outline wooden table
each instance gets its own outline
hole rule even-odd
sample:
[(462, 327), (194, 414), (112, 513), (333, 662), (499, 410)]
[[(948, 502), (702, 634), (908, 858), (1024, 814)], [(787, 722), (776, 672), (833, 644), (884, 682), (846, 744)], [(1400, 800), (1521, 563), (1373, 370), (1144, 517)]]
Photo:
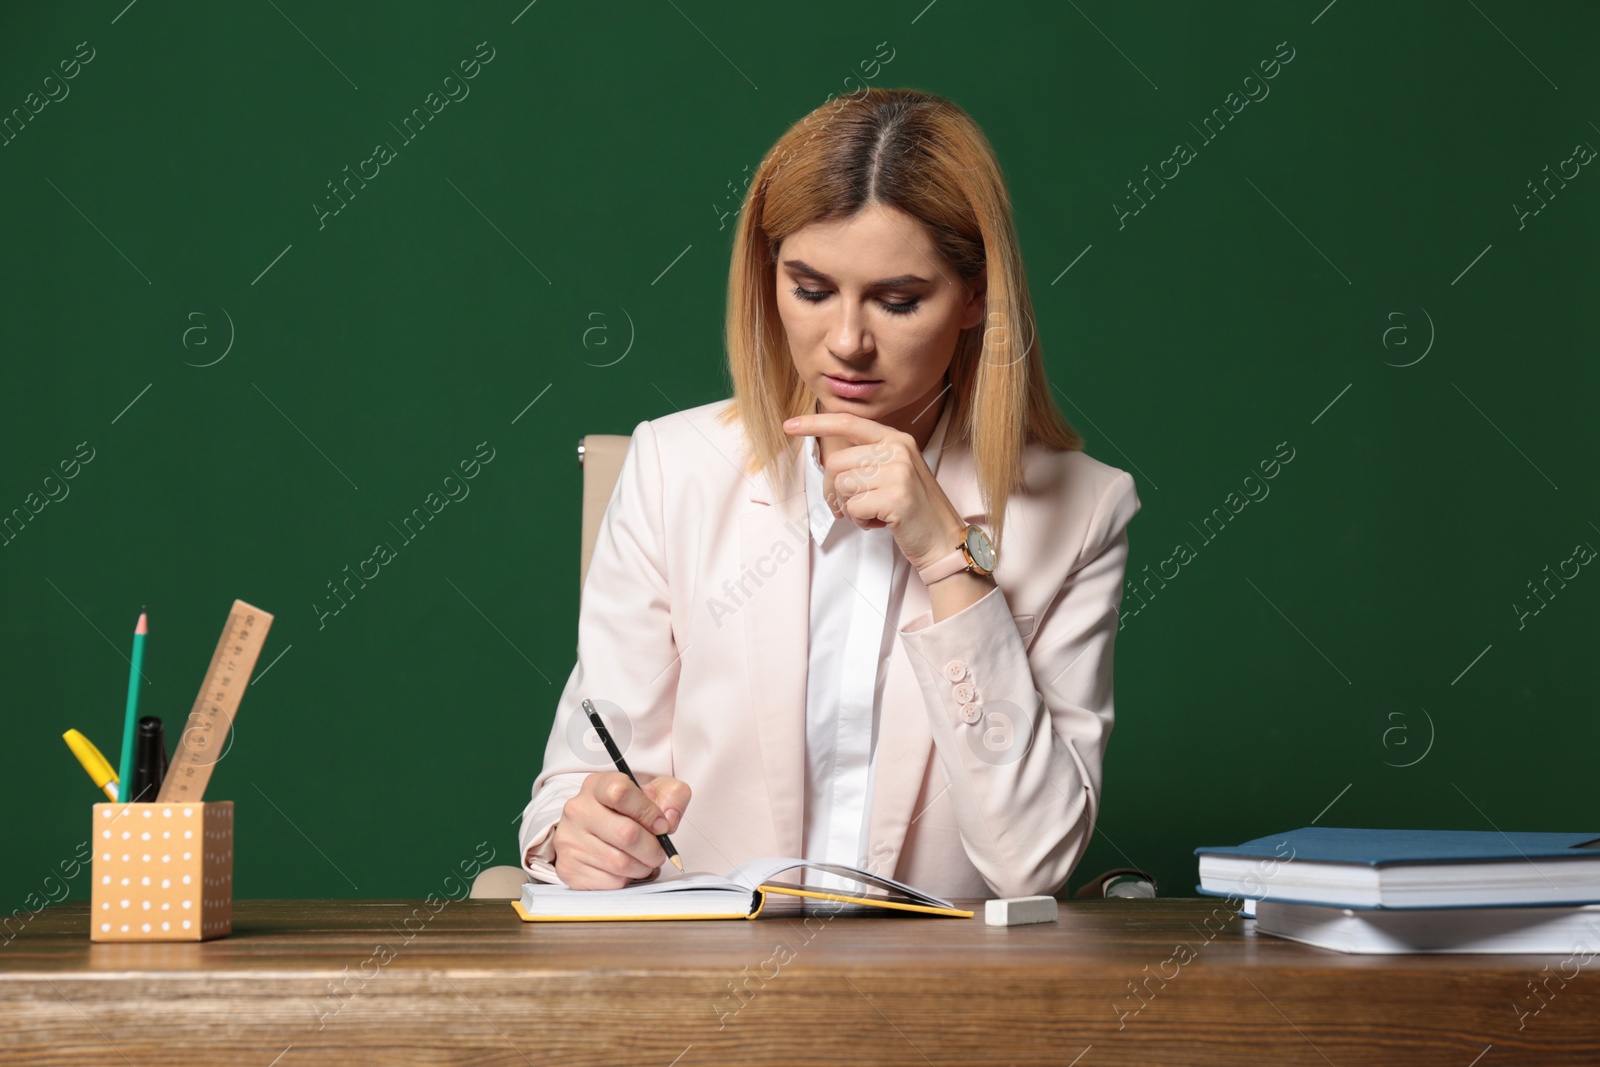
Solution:
[(1208, 899), (1064, 903), (1058, 923), (1006, 929), (972, 920), (910, 916), (859, 917), (776, 907), (755, 921), (523, 924), (505, 901), (435, 900), (432, 907), (413, 901), (239, 901), (230, 937), (201, 944), (91, 944), (85, 901), (57, 905), (37, 914), (0, 952), (0, 1062), (41, 1066), (107, 1063), (300, 1067), (313, 1064), (633, 1065), (774, 1064), (1204, 1064), (1413, 1065), (1600, 1064), (1600, 956), (1580, 964), (1546, 956), (1346, 956), (1264, 936)]

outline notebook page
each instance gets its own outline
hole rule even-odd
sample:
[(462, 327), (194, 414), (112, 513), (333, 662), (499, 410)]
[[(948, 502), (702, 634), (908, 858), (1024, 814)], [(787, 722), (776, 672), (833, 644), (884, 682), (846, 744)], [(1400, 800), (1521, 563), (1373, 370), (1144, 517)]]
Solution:
[(856, 867), (794, 858), (763, 858), (749, 861), (729, 872), (728, 879), (753, 889), (771, 880), (778, 874), (798, 868), (814, 869), (900, 893), (914, 901), (944, 908), (955, 908), (952, 903), (890, 878), (873, 874)]
[(741, 882), (731, 881), (725, 876), (707, 872), (679, 872), (673, 867), (670, 874), (665, 867), (655, 880), (607, 890), (573, 889), (563, 884), (555, 883), (527, 882), (525, 887), (538, 897), (557, 897), (571, 895), (590, 895), (598, 893), (628, 897), (651, 896), (688, 891), (719, 890), (743, 890), (750, 888)]

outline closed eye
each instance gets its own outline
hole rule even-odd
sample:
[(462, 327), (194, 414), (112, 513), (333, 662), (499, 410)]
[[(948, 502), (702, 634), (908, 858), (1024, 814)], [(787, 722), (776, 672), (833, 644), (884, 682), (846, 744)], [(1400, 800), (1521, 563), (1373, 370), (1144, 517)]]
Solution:
[[(915, 299), (909, 301), (896, 303), (879, 299), (875, 301), (888, 313), (901, 315), (914, 313), (920, 306), (920, 301)], [(811, 303), (817, 303), (825, 299), (829, 294), (828, 290), (813, 291), (797, 285), (791, 291), (800, 300)]]

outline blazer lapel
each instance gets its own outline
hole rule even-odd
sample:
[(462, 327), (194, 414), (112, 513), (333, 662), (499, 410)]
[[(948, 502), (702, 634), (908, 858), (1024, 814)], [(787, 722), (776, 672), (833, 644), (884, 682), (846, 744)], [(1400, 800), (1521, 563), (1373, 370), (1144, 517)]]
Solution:
[[(750, 478), (752, 504), (741, 518), (741, 574), (758, 575), (760, 583), (742, 609), (755, 723), (763, 761), (776, 856), (801, 856), (804, 845), (806, 691), (809, 659), (810, 532), (805, 513), (803, 456), (795, 449), (783, 485), (774, 487), (764, 475)], [(932, 739), (922, 692), (904, 643), (893, 641), (880, 711), (867, 860), (872, 867), (887, 848), (898, 858), (910, 825), (921, 814), (916, 805), (932, 751)], [(935, 477), (955, 508), (969, 522), (985, 524), (969, 451), (964, 444), (944, 448)], [(897, 631), (931, 608), (928, 591), (916, 575), (909, 572), (895, 626)], [(791, 553), (779, 560), (782, 545)]]
[[(796, 450), (783, 486), (773, 487), (765, 475), (750, 477), (750, 500), (760, 506), (748, 509), (741, 518), (741, 575), (748, 574), (761, 583), (744, 606), (750, 692), (762, 757), (774, 838), (773, 857), (801, 857), (803, 848), (803, 806), (805, 798), (805, 706), (809, 653), (810, 532), (806, 521), (802, 457)], [(791, 554), (779, 560), (783, 549), (774, 546), (785, 546)]]

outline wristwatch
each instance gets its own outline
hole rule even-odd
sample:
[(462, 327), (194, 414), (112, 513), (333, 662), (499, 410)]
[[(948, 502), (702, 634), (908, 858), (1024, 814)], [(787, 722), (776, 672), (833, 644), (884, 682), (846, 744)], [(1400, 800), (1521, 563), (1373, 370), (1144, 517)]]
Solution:
[(990, 576), (997, 565), (997, 553), (987, 534), (979, 526), (967, 524), (962, 541), (954, 551), (919, 571), (919, 576), (926, 586), (949, 576), (964, 571), (970, 571), (982, 577)]

